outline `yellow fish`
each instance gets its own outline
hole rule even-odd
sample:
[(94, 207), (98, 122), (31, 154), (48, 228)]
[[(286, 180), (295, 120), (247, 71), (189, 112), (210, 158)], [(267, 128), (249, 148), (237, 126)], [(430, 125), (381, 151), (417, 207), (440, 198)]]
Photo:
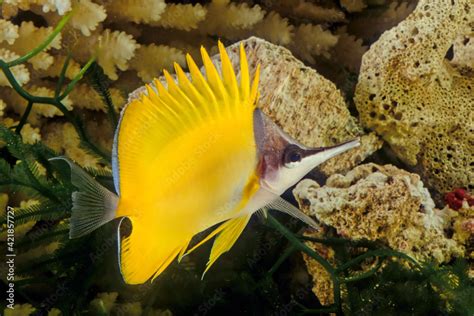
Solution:
[[(279, 197), (283, 192), (296, 183), (316, 166), (334, 156), (359, 145), (358, 139), (329, 148), (307, 148), (292, 139), (257, 108), (258, 98), (259, 65), (251, 82), (245, 50), (240, 45), (240, 84), (224, 47), (219, 41), (222, 75), (217, 71), (205, 49), (201, 48), (206, 77), (201, 72), (191, 57), (187, 55), (190, 79), (176, 63), (177, 82), (165, 70), (166, 86), (156, 79), (153, 86), (147, 85), (146, 93), (130, 101), (124, 109), (115, 136), (112, 161), (114, 182), (117, 195), (108, 190), (77, 166), (69, 162), (72, 170), (72, 182), (80, 191), (72, 193), (73, 205), (70, 227), (70, 238), (83, 236), (115, 218), (129, 218), (132, 232), (127, 236), (121, 236), (118, 229), (120, 268), (124, 281), (129, 284), (141, 284), (160, 275), (175, 258), (180, 259), (211, 238), (216, 236), (205, 272), (220, 256), (231, 248), (248, 223), (253, 213), (264, 208), (276, 209), (288, 213), (316, 228), (316, 223), (295, 207)], [(193, 236), (217, 224), (221, 224), (203, 240), (191, 249), (187, 248)]]

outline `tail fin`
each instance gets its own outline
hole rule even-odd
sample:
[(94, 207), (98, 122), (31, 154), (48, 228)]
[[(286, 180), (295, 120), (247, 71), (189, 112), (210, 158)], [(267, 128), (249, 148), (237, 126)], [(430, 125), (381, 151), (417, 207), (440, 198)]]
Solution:
[(114, 219), (116, 215), (116, 210), (118, 202), (118, 196), (99, 184), (98, 182), (82, 169), (65, 157), (57, 157), (49, 160), (61, 160), (66, 162), (70, 166), (71, 172), (71, 182), (79, 191), (73, 192), (72, 197), (73, 206), (71, 215), (69, 236), (71, 239), (80, 237), (89, 233), (106, 223)]

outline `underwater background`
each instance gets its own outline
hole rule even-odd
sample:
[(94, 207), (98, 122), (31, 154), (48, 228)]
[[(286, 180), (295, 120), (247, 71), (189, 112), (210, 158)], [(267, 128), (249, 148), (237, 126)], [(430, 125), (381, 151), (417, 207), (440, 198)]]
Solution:
[[(79, 0), (0, 0), (0, 128), (1, 294), (0, 309), (3, 315), (288, 315), (312, 314), (365, 315), (474, 315), (474, 196), (474, 4), (472, 0), (425, 0), (415, 1), (363, 0), (163, 1), (127, 0), (105, 1)], [(63, 154), (76, 162), (105, 186), (113, 190), (110, 160), (113, 135), (121, 109), (126, 103), (129, 94), (162, 74), (162, 69), (172, 70), (175, 61), (185, 68), (185, 53), (189, 53), (200, 63), (199, 47), (203, 45), (214, 56), (219, 39), (225, 44), (234, 65), (238, 59), (235, 43), (243, 41), (252, 67), (262, 64), (259, 107), (289, 134), (307, 146), (328, 146), (359, 136), (363, 146), (331, 160), (316, 169), (283, 196), (319, 222), (322, 231), (315, 233), (298, 221), (283, 214), (269, 212), (268, 216), (254, 216), (233, 248), (221, 257), (201, 281), (211, 246), (206, 244), (178, 263), (174, 262), (156, 281), (134, 286), (124, 284), (118, 267), (116, 221), (81, 239), (68, 239), (72, 186), (68, 166), (47, 160)]]

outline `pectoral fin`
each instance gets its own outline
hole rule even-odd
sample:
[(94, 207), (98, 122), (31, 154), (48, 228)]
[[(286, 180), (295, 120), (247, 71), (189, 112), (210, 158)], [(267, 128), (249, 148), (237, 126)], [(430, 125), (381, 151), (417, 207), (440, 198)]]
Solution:
[(285, 213), (291, 215), (291, 216), (300, 220), (313, 228), (319, 232), (320, 228), (318, 224), (311, 218), (305, 214), (300, 210), (296, 207), (282, 198), (280, 197), (279, 197), (265, 207), (277, 210)]

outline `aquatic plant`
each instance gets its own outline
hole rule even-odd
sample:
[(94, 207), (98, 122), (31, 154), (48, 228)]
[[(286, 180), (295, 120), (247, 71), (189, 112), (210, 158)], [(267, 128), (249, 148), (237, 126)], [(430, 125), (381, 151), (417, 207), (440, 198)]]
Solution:
[[(446, 265), (416, 261), (409, 256), (378, 243), (364, 240), (355, 241), (341, 238), (329, 229), (325, 235), (317, 238), (303, 235), (297, 223), (268, 214), (262, 221), (269, 229), (256, 236), (260, 243), (245, 251), (255, 251), (256, 255), (247, 259), (240, 267), (240, 273), (219, 272), (200, 282), (199, 260), (186, 260), (154, 283), (133, 289), (126, 288), (117, 281), (117, 271), (110, 271), (114, 257), (115, 232), (110, 225), (90, 237), (70, 241), (67, 236), (73, 186), (67, 166), (49, 161), (57, 153), (40, 141), (26, 142), (30, 135), (25, 134), (28, 118), (36, 107), (45, 104), (51, 105), (63, 115), (68, 127), (76, 132), (80, 141), (72, 146), (81, 146), (100, 161), (101, 168), (85, 168), (89, 173), (106, 186), (112, 188), (108, 153), (94, 142), (84, 126), (84, 120), (62, 102), (81, 87), (82, 77), (87, 77), (102, 101), (110, 126), (115, 127), (117, 119), (112, 93), (102, 70), (93, 57), (85, 61), (82, 67), (74, 63), (69, 54), (64, 58), (53, 94), (49, 97), (32, 94), (21, 86), (21, 66), (42, 52), (58, 35), (70, 17), (66, 14), (51, 34), (32, 50), (10, 60), (0, 59), (0, 67), (7, 81), (18, 95), (28, 102), (19, 122), (10, 126), (0, 125), (1, 156), (0, 161), (0, 186), (18, 199), (30, 200), (15, 211), (15, 223), (27, 225), (17, 239), (17, 279), (15, 284), (19, 302), (26, 304), (16, 306), (19, 313), (47, 313), (53, 315), (85, 311), (96, 314), (168, 313), (155, 307), (168, 308), (179, 314), (197, 310), (199, 314), (222, 311), (240, 298), (251, 302), (250, 296), (255, 296), (259, 302), (253, 311), (270, 313), (284, 311), (288, 313), (344, 313), (425, 314), (436, 313), (473, 314), (474, 291), (472, 281), (467, 275), (468, 267), (462, 260)], [(291, 289), (277, 272), (288, 269), (285, 265), (294, 253), (304, 253), (322, 266), (332, 281), (332, 298), (325, 307), (315, 301), (307, 284)], [(180, 293), (172, 292), (175, 297), (170, 297), (170, 283), (173, 289), (181, 285), (190, 292)], [(309, 246), (308, 242), (324, 246), (325, 252)], [(363, 7), (364, 1), (352, 2), (353, 8)], [(7, 205), (7, 197), (1, 195), (2, 209)], [(76, 68), (73, 75), (67, 73), (72, 65)], [(67, 10), (66, 6), (54, 8), (59, 12)], [(50, 2), (44, 1), (43, 8), (50, 8)], [(110, 283), (117, 285), (116, 289), (111, 289)], [(6, 224), (5, 214), (0, 223)], [(349, 8), (351, 2), (344, 1)], [(113, 293), (117, 288), (121, 294)], [(283, 220), (291, 229), (282, 224)]]

